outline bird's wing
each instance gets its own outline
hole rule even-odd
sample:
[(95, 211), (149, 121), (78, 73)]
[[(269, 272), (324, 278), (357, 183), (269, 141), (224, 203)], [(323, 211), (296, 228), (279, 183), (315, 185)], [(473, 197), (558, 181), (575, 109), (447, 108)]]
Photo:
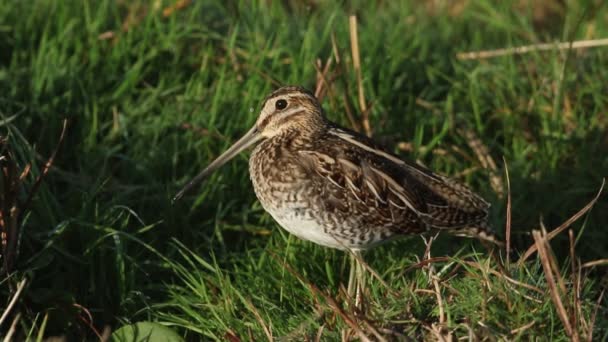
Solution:
[(443, 176), (436, 174), (421, 166), (406, 162), (382, 149), (370, 139), (352, 131), (337, 127), (332, 127), (327, 131), (325, 139), (319, 139), (324, 142), (313, 149), (299, 151), (302, 164), (331, 183), (335, 190), (329, 196), (338, 197), (337, 201), (353, 201), (375, 209), (380, 217), (389, 218), (396, 224), (404, 220), (409, 222), (413, 220), (419, 221), (433, 228), (455, 228), (486, 220), (489, 204), (462, 184)]

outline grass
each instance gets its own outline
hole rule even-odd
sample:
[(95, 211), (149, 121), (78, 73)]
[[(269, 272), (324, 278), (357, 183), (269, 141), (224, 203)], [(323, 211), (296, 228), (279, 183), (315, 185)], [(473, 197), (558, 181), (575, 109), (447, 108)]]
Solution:
[[(601, 297), (607, 283), (608, 199), (602, 194), (592, 208), (549, 243), (544, 235), (531, 236), (534, 229), (554, 230), (593, 199), (608, 171), (608, 48), (534, 52), (488, 59), (459, 60), (457, 53), (543, 43), (608, 37), (608, 7), (597, 1), (562, 2), (558, 1), (352, 2), (337, 4), (333, 2), (111, 1), (51, 1), (0, 2), (0, 127), (3, 179), (32, 167), (19, 182), (1, 184), (3, 227), (16, 247), (3, 250), (3, 262), (13, 257), (11, 267), (4, 266), (0, 291), (7, 306), (22, 279), (28, 280), (0, 329), (19, 338), (65, 337), (70, 340), (90, 339), (136, 321), (154, 321), (167, 325), (187, 339), (262, 340), (271, 338), (338, 340), (344, 334), (375, 339), (429, 339), (473, 336), (480, 339), (608, 339), (608, 296)], [(388, 285), (372, 278), (368, 286), (366, 314), (361, 317), (348, 308), (340, 288), (348, 276), (348, 258), (342, 253), (298, 240), (279, 228), (256, 200), (248, 180), (245, 155), (222, 168), (198, 192), (173, 205), (169, 198), (189, 179), (254, 123), (262, 98), (279, 84), (299, 84), (314, 89), (317, 81), (316, 61), (333, 60), (326, 75), (332, 83), (323, 103), (330, 117), (347, 126), (361, 126), (359, 85), (351, 51), (348, 14), (356, 14), (362, 82), (372, 134), (397, 153), (464, 181), (493, 203), (492, 224), (503, 237), (507, 214), (503, 157), (510, 173), (512, 262), (503, 269), (478, 242), (442, 236), (432, 244), (432, 260), (425, 262), (425, 246), (417, 236), (392, 242), (367, 253), (364, 258)], [(519, 265), (516, 260), (533, 244), (541, 250)], [(43, 179), (45, 161), (56, 151), (56, 156)], [(491, 157), (498, 169), (487, 169), (482, 159)], [(472, 144), (471, 133), (481, 141), (481, 152)], [(58, 143), (65, 118), (68, 122), (63, 141)], [(22, 212), (10, 217), (12, 204)], [(355, 113), (349, 121), (346, 108)]]

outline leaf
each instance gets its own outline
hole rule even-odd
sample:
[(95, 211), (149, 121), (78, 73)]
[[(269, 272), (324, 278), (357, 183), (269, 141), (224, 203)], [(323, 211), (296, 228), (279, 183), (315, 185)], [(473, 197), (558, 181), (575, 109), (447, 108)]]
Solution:
[(124, 326), (115, 331), (111, 336), (111, 342), (181, 342), (185, 340), (175, 332), (167, 327), (157, 323), (149, 322), (140, 322), (133, 324)]

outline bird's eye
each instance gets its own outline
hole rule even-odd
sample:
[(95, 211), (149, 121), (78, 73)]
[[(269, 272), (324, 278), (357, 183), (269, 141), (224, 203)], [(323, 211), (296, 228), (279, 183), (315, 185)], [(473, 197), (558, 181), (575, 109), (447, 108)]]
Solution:
[(275, 104), (275, 108), (278, 110), (282, 110), (286, 108), (288, 104), (286, 100), (284, 99), (278, 99)]

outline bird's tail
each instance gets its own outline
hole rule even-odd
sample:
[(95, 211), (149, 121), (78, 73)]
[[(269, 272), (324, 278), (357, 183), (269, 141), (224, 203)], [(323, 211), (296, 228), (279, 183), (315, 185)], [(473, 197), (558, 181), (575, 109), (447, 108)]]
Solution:
[(505, 246), (504, 242), (497, 237), (487, 222), (483, 221), (476, 224), (452, 230), (450, 233), (457, 236), (461, 236), (473, 238), (476, 238), (480, 240), (489, 242), (494, 244), (501, 248)]

